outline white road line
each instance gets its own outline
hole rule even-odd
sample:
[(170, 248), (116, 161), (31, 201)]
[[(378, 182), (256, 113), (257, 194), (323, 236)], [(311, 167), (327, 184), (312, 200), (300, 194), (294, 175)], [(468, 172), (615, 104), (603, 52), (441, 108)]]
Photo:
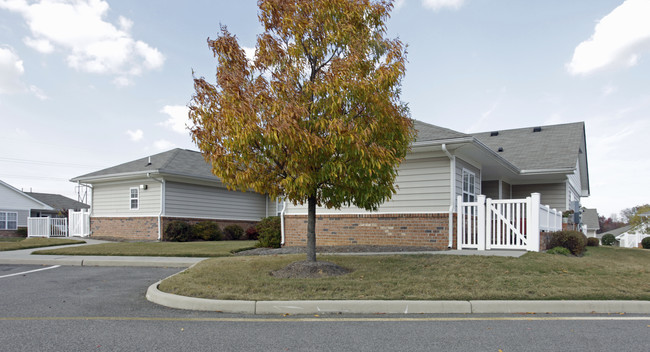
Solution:
[(56, 266), (52, 266), (44, 268), (27, 271), (23, 272), (0, 276), (0, 279), (15, 276), (22, 275), (35, 272), (52, 269), (60, 267), (62, 265), (54, 265)]

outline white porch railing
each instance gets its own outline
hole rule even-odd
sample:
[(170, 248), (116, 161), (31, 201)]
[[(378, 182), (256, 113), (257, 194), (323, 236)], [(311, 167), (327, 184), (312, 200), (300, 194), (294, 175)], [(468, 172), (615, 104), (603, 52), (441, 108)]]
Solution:
[(534, 193), (529, 197), (522, 199), (493, 200), (482, 195), (477, 196), (477, 202), (463, 202), (461, 195), (457, 200), (457, 229), (458, 249), (475, 249), (479, 250), (500, 249), (521, 249), (531, 251), (539, 251), (540, 243), (540, 231), (557, 231), (562, 229), (561, 212), (544, 205), (540, 205), (540, 193)]
[(28, 217), (28, 237), (68, 237), (68, 219), (64, 218), (36, 217)]

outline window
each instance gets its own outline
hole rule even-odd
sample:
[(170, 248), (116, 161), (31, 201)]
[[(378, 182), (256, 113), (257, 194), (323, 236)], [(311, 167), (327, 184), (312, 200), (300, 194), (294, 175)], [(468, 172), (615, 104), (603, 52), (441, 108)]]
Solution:
[(138, 210), (139, 208), (139, 189), (137, 188), (130, 188), (130, 209), (133, 210)]
[(463, 185), (462, 188), (463, 202), (476, 202), (475, 179), (475, 174), (469, 170), (463, 169), (462, 174)]
[(0, 230), (16, 230), (17, 228), (17, 213), (15, 212), (0, 212)]

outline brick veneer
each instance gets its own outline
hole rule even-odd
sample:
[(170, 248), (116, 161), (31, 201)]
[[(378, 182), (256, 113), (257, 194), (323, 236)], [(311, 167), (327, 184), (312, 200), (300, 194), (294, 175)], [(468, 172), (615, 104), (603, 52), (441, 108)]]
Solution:
[(213, 220), (209, 219), (187, 218), (163, 217), (162, 220), (162, 225), (163, 233), (164, 235), (164, 230), (169, 222), (176, 220), (187, 222), (189, 224), (193, 225), (199, 222), (204, 221), (211, 221), (217, 223), (222, 230), (227, 226), (232, 225), (237, 225), (241, 226), (245, 230), (251, 226), (255, 226), (257, 223), (257, 221), (232, 220), (223, 220), (217, 219)]
[(20, 235), (16, 230), (0, 230), (0, 237), (25, 237), (24, 235)]
[[(158, 217), (91, 217), (90, 222), (91, 236), (100, 238), (135, 241), (158, 241)], [(174, 220), (180, 220), (192, 224), (202, 221), (213, 221), (219, 224), (222, 229), (226, 226), (234, 224), (239, 225), (245, 230), (250, 226), (256, 225), (257, 221), (221, 220), (212, 220), (192, 218), (184, 218), (162, 217), (161, 221), (163, 236), (165, 227), (168, 223)]]
[(156, 241), (158, 238), (158, 217), (91, 217), (90, 222), (91, 236), (111, 239), (141, 241)]
[[(447, 248), (449, 240), (448, 226), (449, 214), (342, 214), (340, 215), (317, 215), (316, 226), (317, 245), (330, 246), (358, 245), (401, 246), (425, 246), (442, 250)], [(285, 246), (306, 246), (307, 215), (285, 215)], [(453, 248), (456, 248), (456, 240), (454, 235)], [(456, 218), (454, 213), (453, 221), (455, 227)]]

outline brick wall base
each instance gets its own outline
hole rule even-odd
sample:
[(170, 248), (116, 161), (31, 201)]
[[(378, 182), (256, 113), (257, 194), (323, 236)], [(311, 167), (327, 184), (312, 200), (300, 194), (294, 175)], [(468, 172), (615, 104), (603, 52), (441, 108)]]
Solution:
[(25, 237), (24, 235), (20, 235), (16, 230), (0, 230), (0, 237)]
[(116, 240), (139, 241), (154, 241), (158, 240), (158, 217), (91, 217), (90, 221), (91, 237), (96, 237)]
[[(449, 242), (449, 214), (360, 214), (322, 215), (316, 215), (316, 244), (324, 246), (369, 245), (388, 246), (425, 246), (440, 250), (447, 249)], [(285, 215), (285, 246), (306, 246), (307, 220), (307, 215)], [(456, 248), (456, 240), (454, 235), (453, 248)], [(454, 214), (454, 227), (456, 219)]]
[(188, 224), (193, 225), (199, 222), (205, 221), (209, 221), (217, 223), (222, 230), (227, 226), (232, 225), (239, 225), (245, 230), (252, 226), (254, 226), (259, 222), (255, 221), (223, 220), (218, 219), (212, 220), (208, 219), (186, 218), (166, 217), (162, 217), (163, 240), (164, 238), (164, 230), (169, 222), (177, 220), (187, 222)]
[[(91, 217), (90, 221), (91, 235), (94, 238), (101, 238), (125, 241), (158, 241), (158, 217)], [(248, 227), (257, 225), (256, 221), (207, 220), (205, 219), (187, 218), (161, 217), (161, 224), (162, 232), (164, 238), (164, 230), (167, 224), (174, 220), (180, 220), (192, 224), (202, 221), (213, 221), (219, 224), (222, 229), (229, 225), (235, 224), (241, 226), (245, 231)]]

